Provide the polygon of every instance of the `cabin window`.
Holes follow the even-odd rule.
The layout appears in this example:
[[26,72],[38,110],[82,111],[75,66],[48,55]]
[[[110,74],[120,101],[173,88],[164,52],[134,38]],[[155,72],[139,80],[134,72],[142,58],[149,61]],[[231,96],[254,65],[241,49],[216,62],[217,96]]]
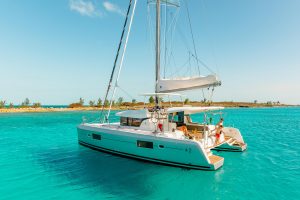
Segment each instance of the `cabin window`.
[[138,140],[137,143],[137,145],[138,147],[147,148],[153,149],[153,142],[143,141]]
[[96,134],[92,134],[92,138],[96,140],[101,140],[101,135]]
[[177,126],[181,126],[184,125],[184,112],[176,112],[178,113],[169,114],[169,122],[172,122],[177,124]]
[[128,124],[127,118],[125,117],[121,117],[120,120],[120,124],[123,126],[127,126]]
[[140,127],[141,124],[144,119],[134,118],[121,117],[120,120],[120,124],[123,126],[127,126]]
[[141,127],[140,126],[142,122],[142,119],[140,119],[132,118],[131,126],[137,127]]

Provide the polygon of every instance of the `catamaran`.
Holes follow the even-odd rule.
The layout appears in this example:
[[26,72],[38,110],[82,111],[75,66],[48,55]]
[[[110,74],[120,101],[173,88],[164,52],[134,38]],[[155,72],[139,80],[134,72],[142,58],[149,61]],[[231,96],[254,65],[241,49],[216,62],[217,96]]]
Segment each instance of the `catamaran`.
[[[155,93],[144,95],[155,97],[155,106],[152,108],[146,108],[138,110],[127,110],[116,113],[120,120],[114,123],[109,122],[109,117],[121,70],[136,7],[137,0],[130,0],[119,46],[117,54],[105,97],[106,101],[111,88],[115,73],[117,75],[108,111],[102,119],[95,123],[84,122],[77,127],[79,144],[97,150],[126,157],[168,165],[186,168],[206,170],[216,170],[222,166],[224,162],[224,158],[213,154],[213,150],[243,152],[247,147],[240,132],[237,128],[223,126],[223,117],[218,123],[214,124],[208,114],[214,111],[221,111],[224,107],[193,107],[189,106],[171,107],[166,108],[162,106],[160,101],[161,97],[179,95],[174,92],[203,88],[215,87],[220,85],[220,81],[215,74],[203,76],[168,78],[161,78],[160,73],[160,51],[161,19],[161,6],[177,6],[176,1],[166,0],[148,0],[148,3],[156,4],[156,62],[155,66],[156,72],[155,89]],[[199,123],[192,120],[194,114],[200,114],[204,115],[203,122]],[[125,39],[121,60],[117,72],[115,71],[121,47]],[[129,21],[126,36],[125,35],[128,19]],[[104,113],[104,104],[101,113]]]

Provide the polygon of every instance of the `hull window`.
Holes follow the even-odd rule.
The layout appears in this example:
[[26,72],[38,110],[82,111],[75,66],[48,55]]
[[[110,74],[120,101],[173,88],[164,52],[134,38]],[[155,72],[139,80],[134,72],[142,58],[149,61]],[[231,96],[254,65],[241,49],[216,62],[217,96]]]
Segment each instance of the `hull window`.
[[101,140],[101,135],[96,134],[92,134],[92,138],[96,140]]
[[153,142],[141,141],[140,142],[138,139],[137,144],[138,147],[147,148],[153,149]]

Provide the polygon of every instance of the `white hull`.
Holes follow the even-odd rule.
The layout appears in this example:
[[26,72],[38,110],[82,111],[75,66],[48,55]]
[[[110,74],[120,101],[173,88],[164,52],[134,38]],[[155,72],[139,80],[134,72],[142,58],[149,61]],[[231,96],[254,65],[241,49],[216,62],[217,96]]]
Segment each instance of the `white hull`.
[[[144,131],[132,129],[125,129],[118,126],[112,126],[100,124],[82,124],[78,126],[78,139],[80,144],[91,148],[97,150],[142,160],[180,167],[205,170],[215,170],[221,167],[224,162],[224,158],[212,155],[210,151],[208,153],[198,141],[170,138],[156,133],[156,135],[149,131]],[[153,145],[149,147],[139,147],[139,142],[146,142]]]

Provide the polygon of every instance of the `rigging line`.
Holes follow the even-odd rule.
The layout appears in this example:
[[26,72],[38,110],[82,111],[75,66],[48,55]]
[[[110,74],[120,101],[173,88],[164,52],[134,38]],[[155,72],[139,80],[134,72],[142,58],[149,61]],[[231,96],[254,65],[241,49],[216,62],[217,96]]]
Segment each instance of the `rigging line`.
[[212,98],[214,93],[214,89],[215,89],[213,86],[211,93],[209,101],[213,102],[212,101]]
[[190,76],[192,76],[192,71],[191,58],[191,54],[192,53],[188,52],[189,56],[189,61],[188,59],[189,65]]
[[[216,68],[216,72],[219,76],[220,72],[219,67],[219,63],[217,62],[216,49],[214,43],[215,45],[215,41],[210,37],[208,37],[208,40],[210,44],[211,48],[211,50],[214,62]],[[209,19],[207,13],[207,9],[208,11],[207,6],[205,0],[202,0],[201,2],[203,9],[203,19],[207,22],[209,22]]]
[[205,63],[193,54],[191,54],[197,61],[201,63],[201,65],[203,65],[207,70],[213,74],[215,74],[215,72],[208,67]]
[[204,89],[200,90],[202,91],[203,100],[206,99],[205,96]]
[[[178,20],[179,10],[179,8],[177,8],[175,14],[173,18],[173,22],[171,22],[175,25],[174,26],[172,30],[174,31],[171,31],[172,26],[169,27],[169,28],[171,32],[170,47],[169,52],[170,52],[168,56],[168,63],[171,64],[172,55],[173,53],[174,39],[174,35]],[[176,67],[176,64],[174,60],[173,61]]]
[[[181,66],[175,69],[175,72],[174,72],[170,75],[173,76],[182,71],[183,71],[183,70],[188,64],[190,59],[186,59],[188,60]],[[186,75],[189,70],[188,67],[185,72]]]
[[[173,42],[173,40],[174,30],[173,31],[171,30],[173,26],[174,23],[174,28],[175,30],[176,24],[175,25],[176,19],[176,15],[177,11],[175,14],[175,16],[173,13],[169,13],[171,19],[171,17],[173,17],[171,21],[171,23],[169,23],[169,27],[167,29],[167,33],[170,33],[170,37],[169,41],[170,41],[169,43],[170,45],[167,50],[169,51],[167,53],[166,51],[167,55],[166,53],[166,59],[167,65],[171,65],[170,61],[171,57]],[[176,11],[178,10],[177,8]],[[172,68],[171,69],[172,71]]]
[[150,38],[150,42],[149,40],[150,46],[151,51],[150,51],[153,57],[154,57],[155,48],[154,33],[153,26],[154,26],[152,22],[152,18],[150,8],[150,4],[147,5],[147,10],[148,26],[148,30],[150,31],[148,31]]
[[124,89],[119,86],[117,87],[125,94],[132,99],[134,99],[134,97]]
[[167,28],[167,32],[168,32],[171,30],[173,23],[175,28],[177,26],[175,26],[177,23],[177,19],[176,21],[178,14],[179,16],[179,8],[176,8],[176,10],[175,15],[172,16],[174,16],[172,20],[168,29]]
[[130,0],[126,16],[125,21],[123,26],[123,30],[122,32],[120,41],[118,47],[117,53],[115,58],[113,67],[111,75],[107,89],[103,103],[101,113],[100,118],[102,118],[105,104],[106,99],[107,101],[108,94],[111,88],[114,75],[117,63],[119,56],[120,51],[123,41],[124,35],[126,28],[129,14],[131,9],[132,1],[133,0]]
[[[195,57],[199,57],[197,55],[196,45],[195,44],[194,36],[193,32],[192,27],[190,16],[188,5],[186,0],[184,0],[184,2],[186,6],[187,12],[189,23],[189,25],[191,33],[193,45],[195,55],[197,56]],[[197,65],[199,74],[200,76],[200,68],[198,60],[197,59]]]
[[119,79],[123,65],[125,55],[127,47],[127,45],[129,38],[131,30],[131,28],[133,20],[135,14],[136,4],[138,0],[134,0],[134,4],[130,19],[129,25],[128,27],[128,31],[126,37],[123,51],[119,67],[117,77],[115,82],[115,86],[113,92],[110,103],[110,105],[108,113],[106,119],[108,119],[111,111],[113,101],[114,95],[115,97],[116,90],[118,87],[120,88],[118,85]]

